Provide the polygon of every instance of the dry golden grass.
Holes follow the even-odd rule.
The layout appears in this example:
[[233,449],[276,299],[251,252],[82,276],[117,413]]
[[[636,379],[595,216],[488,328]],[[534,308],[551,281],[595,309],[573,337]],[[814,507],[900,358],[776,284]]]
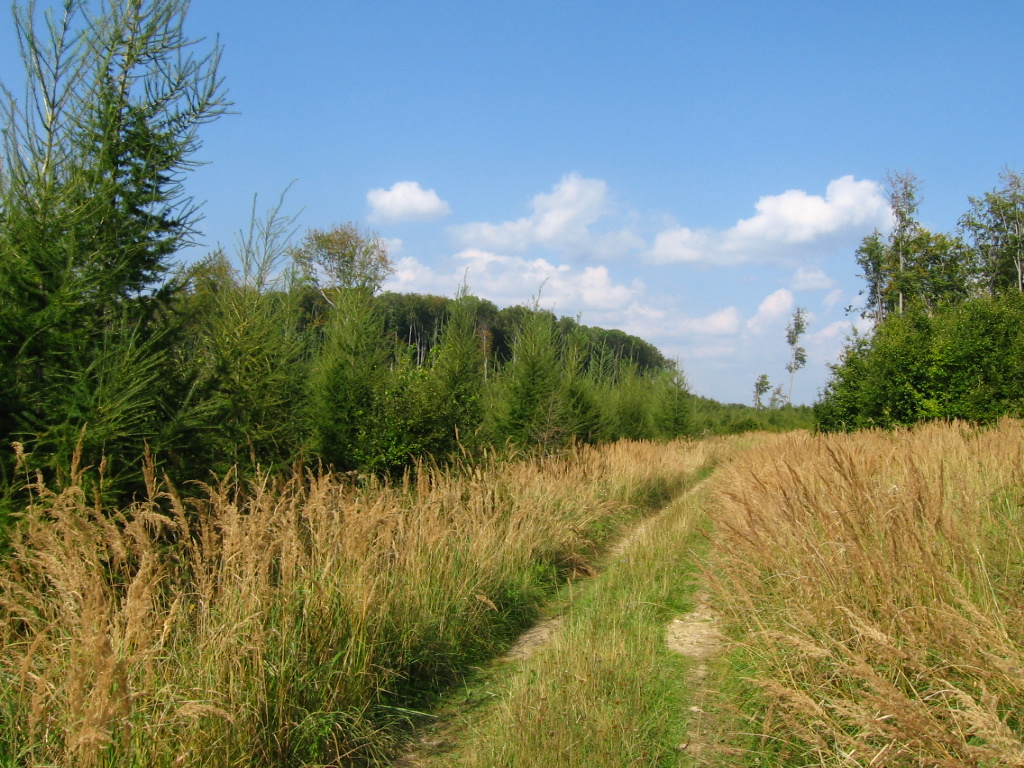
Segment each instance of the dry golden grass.
[[117,514],[90,502],[81,489],[81,474],[59,494],[36,487],[32,503],[13,536],[13,555],[0,566],[0,765],[101,766],[295,766],[385,760],[397,726],[419,717],[412,709],[474,661],[495,654],[529,621],[552,585],[585,562],[638,507],[667,498],[688,467],[704,455],[698,445],[679,443],[672,448],[632,443],[579,451],[569,456],[525,462],[490,462],[449,472],[423,469],[413,481],[360,487],[328,475],[298,475],[282,482],[263,478],[241,486],[221,482],[187,501],[149,474],[149,498]]
[[819,436],[796,434],[764,441],[715,476],[717,539],[708,576],[739,645],[724,683],[742,686],[741,676],[754,683],[741,729],[758,735],[742,743],[762,756],[756,764],[866,766],[1024,766],[1024,430],[1020,422],[1008,420],[988,429],[936,424],[908,431]]

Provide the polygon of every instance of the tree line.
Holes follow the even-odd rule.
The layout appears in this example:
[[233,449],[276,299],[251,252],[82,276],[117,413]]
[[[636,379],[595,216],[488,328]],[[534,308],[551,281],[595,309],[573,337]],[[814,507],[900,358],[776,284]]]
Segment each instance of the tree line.
[[176,255],[195,243],[201,214],[184,186],[201,145],[199,130],[231,109],[219,70],[220,47],[189,37],[184,26],[188,0],[139,0],[96,4],[69,0],[46,11],[31,3],[14,6],[14,23],[26,74],[22,95],[4,87],[0,99],[3,130],[0,154],[0,512],[19,506],[18,489],[37,478],[57,488],[88,467],[90,486],[101,500],[123,500],[144,488],[146,459],[175,482],[280,469],[300,461],[358,474],[400,472],[418,460],[441,461],[490,449],[557,450],[578,442],[665,438],[754,427],[781,428],[785,419],[690,396],[682,370],[646,341],[620,331],[588,327],[532,305],[502,308],[462,290],[454,298],[381,292],[392,266],[383,240],[351,223],[292,236],[294,222],[277,207],[254,213],[230,250],[219,248],[197,263],[183,264]]
[[501,309],[462,290],[454,299],[379,292],[392,267],[382,240],[350,224],[306,232],[298,243],[289,238],[293,222],[276,207],[240,231],[232,254],[220,249],[198,263],[183,266],[174,256],[195,241],[200,212],[183,185],[200,146],[199,129],[231,108],[218,69],[220,48],[189,37],[184,30],[187,0],[143,0],[95,5],[70,0],[43,12],[32,3],[14,6],[14,21],[26,76],[23,96],[5,88],[2,99],[3,141],[0,159],[0,482],[7,494],[34,473],[58,485],[79,468],[91,466],[99,496],[131,494],[141,488],[144,455],[153,455],[159,469],[178,481],[310,461],[357,473],[397,472],[419,458],[438,459],[492,445],[551,450],[579,441],[676,436],[687,432],[689,401],[683,374],[648,343],[622,332],[591,328],[532,306]]
[[827,431],[877,426],[900,426],[937,418],[957,418],[985,422],[1006,415],[1020,416],[1024,410],[1024,219],[1024,179],[1015,171],[1005,170],[994,190],[968,199],[969,205],[953,233],[935,233],[922,226],[917,217],[921,194],[918,179],[910,172],[889,174],[888,195],[894,226],[886,236],[877,230],[863,240],[855,255],[865,283],[861,316],[873,322],[872,332],[851,337],[814,411],[819,427]]

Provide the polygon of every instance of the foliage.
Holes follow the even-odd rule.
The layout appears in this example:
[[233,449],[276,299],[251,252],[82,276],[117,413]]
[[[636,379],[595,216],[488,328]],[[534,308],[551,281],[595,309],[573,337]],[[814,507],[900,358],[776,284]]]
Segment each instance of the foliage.
[[875,322],[871,334],[850,339],[814,411],[820,428],[827,431],[875,426],[901,426],[936,418],[959,418],[984,422],[1022,411],[1019,355],[1024,318],[1021,307],[1024,242],[1024,197],[1020,175],[1007,170],[1002,176],[1004,186],[977,198],[970,198],[971,210],[960,219],[960,235],[927,232],[915,219],[919,198],[916,179],[909,173],[890,176],[890,199],[896,224],[886,240],[876,231],[864,240],[856,255],[866,281],[867,302],[861,314]]
[[690,435],[730,435],[754,431],[785,432],[795,430],[809,430],[815,425],[812,408],[808,406],[793,406],[784,402],[784,397],[778,398],[769,407],[758,409],[744,404],[722,403],[709,398],[693,396],[691,400]]
[[1024,180],[1019,173],[1007,169],[1000,175],[1004,185],[979,197],[970,197],[971,209],[961,218],[960,227],[972,239],[977,265],[977,283],[981,289],[991,295],[1013,290],[1024,293]]
[[191,479],[226,474],[233,466],[244,471],[286,467],[300,457],[305,435],[302,406],[310,342],[300,323],[300,292],[295,273],[287,266],[286,243],[292,220],[280,214],[280,202],[259,219],[253,214],[249,228],[238,234],[234,259],[219,251],[190,268],[183,277],[187,288],[175,299],[179,320],[173,383],[175,388],[164,426],[153,437],[153,447],[173,477]]
[[655,435],[661,439],[669,439],[696,434],[693,421],[693,403],[694,397],[689,391],[685,376],[681,370],[675,367],[657,375],[654,381],[654,390],[652,419]]
[[785,368],[790,373],[790,383],[787,395],[787,402],[792,403],[792,389],[795,372],[803,368],[807,360],[806,350],[799,346],[799,339],[805,333],[807,325],[807,310],[798,306],[794,311],[791,321],[787,326],[786,340],[791,349],[791,357]]
[[855,255],[865,281],[866,302],[861,314],[880,324],[893,314],[901,314],[913,308],[923,308],[930,311],[947,304],[959,303],[971,296],[976,268],[975,254],[959,236],[929,232],[915,219],[920,202],[919,184],[912,172],[890,174],[888,196],[895,224],[886,239],[876,230],[864,239]]
[[385,279],[395,272],[382,239],[374,233],[363,233],[354,223],[350,222],[327,230],[310,229],[306,232],[300,245],[292,250],[292,256],[297,264],[305,273],[310,281],[322,291],[333,289],[362,289],[375,293],[379,291]]
[[542,450],[555,448],[567,444],[571,436],[565,421],[565,401],[562,396],[562,372],[560,364],[561,349],[554,318],[550,313],[532,312],[527,318],[514,343],[512,359],[505,368],[495,384],[499,391],[492,430],[495,437],[523,447],[537,446]]
[[[74,450],[84,430],[83,454],[97,466],[105,454],[134,462],[160,411],[158,388],[152,386],[165,359],[160,329],[172,286],[161,282],[170,268],[169,256],[191,237],[198,213],[179,182],[199,146],[197,128],[222,114],[227,106],[217,71],[219,47],[197,57],[194,42],[182,29],[188,2],[171,0],[102,4],[96,12],[69,0],[59,10],[38,14],[34,3],[14,8],[15,25],[26,76],[25,97],[20,101],[5,87],[0,105],[4,125],[0,178],[0,384],[6,392],[0,407],[0,442],[23,441],[35,466],[53,476]],[[10,464],[4,460],[4,475],[10,480]]]
[[887,427],[909,425],[931,418],[957,418],[988,423],[1004,414],[1024,413],[1024,365],[1020,362],[1024,344],[1024,297],[1015,292],[997,297],[982,297],[929,314],[919,310],[886,320],[869,338],[857,337],[849,344],[815,410],[820,429],[831,431],[876,426]]
[[[224,113],[228,105],[218,73],[219,45],[202,51],[183,31],[187,0],[96,0],[96,5],[70,0],[56,10],[39,15],[33,3],[14,9],[26,72],[26,98],[3,94],[4,129],[0,182],[0,444],[20,443],[23,471],[39,472],[53,490],[64,486],[74,456],[86,468],[81,482],[106,502],[127,501],[146,490],[139,467],[149,454],[168,477],[180,483],[238,472],[277,471],[306,460],[354,473],[399,475],[421,459],[445,462],[461,453],[477,456],[493,444],[543,452],[619,438],[668,439],[717,426],[699,426],[682,371],[649,343],[618,330],[595,328],[531,305],[500,308],[463,290],[455,298],[377,293],[393,267],[382,240],[353,223],[308,231],[294,244],[291,219],[276,205],[262,218],[255,211],[231,253],[220,248],[186,267],[173,259],[194,237],[199,210],[185,192],[186,173],[194,166],[200,127]],[[25,501],[24,476],[15,477],[13,453],[0,456],[2,509],[15,509]]]
[[322,345],[313,361],[309,379],[308,401],[309,417],[313,438],[312,446],[314,453],[330,465],[345,471],[359,469],[366,456],[360,441],[375,424],[374,406],[381,400],[387,380],[392,377],[389,366],[394,357],[392,349],[382,344],[383,328],[381,317],[375,310],[370,292],[359,288],[349,288],[339,292],[325,322]]
[[[612,361],[631,360],[643,373],[654,373],[672,365],[654,346],[639,338],[616,329],[606,329],[581,325],[575,319],[563,316],[554,320],[561,344],[578,344],[583,350],[583,367],[589,372],[600,366],[602,355],[608,355]],[[386,320],[388,331],[404,343],[416,346],[418,360],[423,361],[440,336],[440,330],[452,299],[426,294],[400,294],[385,291],[379,298]],[[531,313],[548,311],[522,305],[499,308],[488,300],[472,297],[478,326],[486,344],[488,368],[493,368],[511,361],[516,339]]]
[[770,380],[767,374],[761,374],[755,382],[754,389],[754,396],[753,400],[755,409],[759,410],[764,407],[763,400],[764,396],[771,390],[771,385]]

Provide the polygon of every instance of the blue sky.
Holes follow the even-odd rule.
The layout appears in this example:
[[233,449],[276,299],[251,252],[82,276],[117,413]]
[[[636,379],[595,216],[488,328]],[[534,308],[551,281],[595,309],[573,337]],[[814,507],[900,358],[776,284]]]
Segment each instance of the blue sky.
[[[387,238],[398,270],[388,288],[451,295],[465,277],[472,291],[502,305],[539,299],[557,312],[640,335],[680,361],[695,392],[722,400],[748,402],[757,375],[786,380],[785,325],[796,304],[809,309],[808,366],[795,377],[794,402],[813,402],[855,316],[845,313],[860,289],[853,253],[863,235],[889,222],[881,185],[888,170],[912,169],[922,182],[921,220],[935,230],[952,231],[972,196],[996,186],[1001,168],[1024,169],[1021,147],[1024,2],[649,2],[301,0],[285,3],[194,0],[188,21],[193,35],[218,36],[224,47],[222,71],[237,112],[204,129],[201,167],[187,181],[190,192],[205,203],[204,242],[231,245],[234,231],[246,224],[255,193],[263,210],[288,188],[283,207],[302,229],[355,221]],[[21,78],[9,22],[0,27],[0,78],[16,89]]]

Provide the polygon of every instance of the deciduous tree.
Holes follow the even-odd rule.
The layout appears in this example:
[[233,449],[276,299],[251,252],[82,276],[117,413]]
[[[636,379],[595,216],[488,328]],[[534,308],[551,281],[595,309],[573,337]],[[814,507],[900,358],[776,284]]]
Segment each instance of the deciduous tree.
[[365,289],[375,294],[379,291],[385,279],[394,272],[385,242],[375,233],[361,231],[354,223],[350,222],[326,230],[312,229],[308,230],[301,243],[293,252],[294,257],[315,284],[323,291],[334,289]]
[[767,374],[761,374],[755,382],[754,389],[754,405],[755,409],[760,410],[764,407],[763,400],[764,396],[771,390],[771,384]]
[[787,326],[786,340],[791,349],[791,356],[786,368],[790,375],[789,388],[786,401],[791,404],[792,390],[795,372],[803,368],[807,362],[806,350],[799,345],[799,339],[805,333],[807,325],[807,310],[798,306],[795,310],[790,322]]

